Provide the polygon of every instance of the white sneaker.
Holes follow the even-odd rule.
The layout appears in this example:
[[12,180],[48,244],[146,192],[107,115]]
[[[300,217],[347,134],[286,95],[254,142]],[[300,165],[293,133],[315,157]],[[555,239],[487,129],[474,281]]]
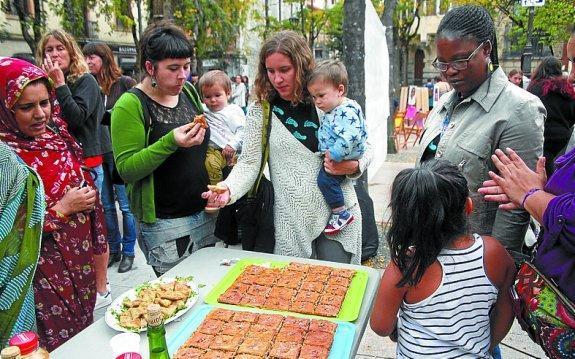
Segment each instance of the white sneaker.
[[111,292],[109,289],[105,295],[101,295],[100,293],[97,293],[97,296],[94,310],[100,309],[101,308],[106,307],[112,303],[112,297]]

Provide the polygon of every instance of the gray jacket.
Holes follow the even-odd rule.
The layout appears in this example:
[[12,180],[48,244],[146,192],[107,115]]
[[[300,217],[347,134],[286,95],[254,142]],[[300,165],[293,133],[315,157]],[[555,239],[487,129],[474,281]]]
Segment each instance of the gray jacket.
[[[502,69],[498,68],[472,95],[458,103],[458,94],[453,90],[443,96],[428,117],[425,130],[421,140],[422,148],[418,158],[418,163],[432,141],[444,131],[434,156],[444,158],[459,166],[467,180],[470,193],[475,208],[469,219],[472,231],[481,234],[492,235],[509,249],[520,250],[529,220],[529,214],[523,210],[504,211],[498,209],[498,204],[484,201],[482,197],[477,191],[483,182],[490,179],[488,171],[497,171],[490,157],[496,149],[504,150],[508,147],[514,149],[530,168],[535,168],[538,157],[542,155],[543,141],[543,128],[546,115],[546,111],[539,98],[510,83]],[[451,118],[444,130],[444,118],[451,112]]]

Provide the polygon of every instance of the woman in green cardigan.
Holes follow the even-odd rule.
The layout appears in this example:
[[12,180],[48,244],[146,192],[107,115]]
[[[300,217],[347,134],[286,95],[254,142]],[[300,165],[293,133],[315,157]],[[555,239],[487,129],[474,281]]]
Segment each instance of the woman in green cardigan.
[[204,165],[209,137],[209,130],[192,123],[194,117],[202,112],[199,96],[192,86],[186,86],[186,79],[190,68],[192,48],[187,37],[180,28],[165,22],[159,22],[148,27],[142,37],[140,44],[140,66],[145,77],[133,90],[122,95],[113,109],[111,126],[113,149],[118,172],[126,182],[131,208],[139,223],[140,233],[139,244],[148,262],[158,276],[164,273],[177,264],[195,250],[215,243],[214,230],[215,218],[206,214],[203,210],[207,202],[200,197],[208,183],[208,176]]

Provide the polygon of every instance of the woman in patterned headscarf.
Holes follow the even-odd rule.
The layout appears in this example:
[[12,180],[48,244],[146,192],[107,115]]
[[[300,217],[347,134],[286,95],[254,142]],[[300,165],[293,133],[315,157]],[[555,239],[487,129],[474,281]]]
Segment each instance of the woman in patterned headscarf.
[[65,122],[59,117],[60,111],[47,75],[43,70],[24,61],[11,58],[1,58],[0,66],[0,140],[12,147],[18,156],[38,173],[44,183],[46,199],[42,241],[37,269],[33,282],[37,327],[41,345],[51,351],[92,323],[96,292],[96,278],[105,274],[105,265],[100,269],[94,256],[106,254],[107,246],[102,208],[91,176],[83,174],[81,149],[68,132]]
[[7,345],[8,339],[15,334],[35,328],[35,317],[32,284],[40,249],[40,241],[44,208],[44,192],[41,182],[35,173],[18,158],[6,144],[0,141],[0,273],[5,273],[0,279],[0,349]]

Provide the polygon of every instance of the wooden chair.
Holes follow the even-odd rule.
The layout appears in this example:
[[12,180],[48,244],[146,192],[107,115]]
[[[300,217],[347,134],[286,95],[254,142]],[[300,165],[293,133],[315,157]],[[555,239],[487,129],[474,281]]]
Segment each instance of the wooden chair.
[[425,123],[426,117],[427,119],[428,112],[417,111],[414,119],[408,120],[403,121],[404,141],[402,148],[406,148],[412,135],[416,135],[413,144],[415,146],[420,138],[424,130]]
[[405,141],[405,137],[406,135],[404,123],[405,110],[403,110],[397,109],[393,115],[394,127],[392,136],[394,140],[396,148],[398,151],[400,148],[400,136],[402,136],[404,141]]

